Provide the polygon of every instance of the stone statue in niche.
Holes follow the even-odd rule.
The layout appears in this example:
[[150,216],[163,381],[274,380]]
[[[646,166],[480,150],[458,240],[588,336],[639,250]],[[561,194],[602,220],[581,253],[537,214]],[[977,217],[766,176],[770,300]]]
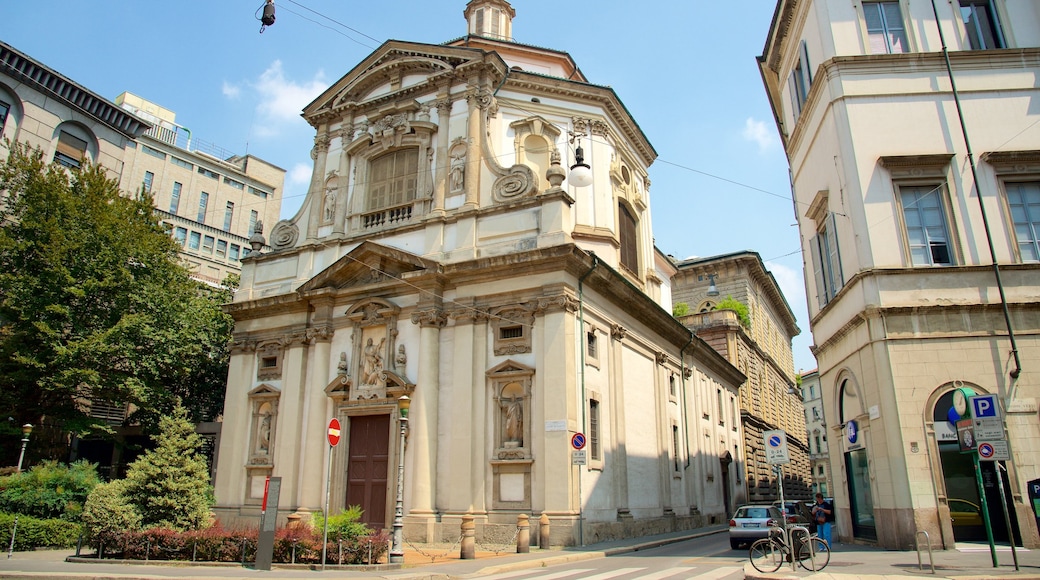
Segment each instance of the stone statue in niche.
[[262,416],[258,430],[258,453],[264,455],[269,454],[270,445],[271,423],[272,418],[270,413],[266,413]]
[[502,399],[505,414],[504,433],[504,447],[510,448],[523,447],[523,442],[524,429],[523,424],[524,420],[523,413],[523,398],[514,397]]
[[383,358],[382,351],[385,345],[386,337],[382,338],[378,346],[374,344],[373,338],[369,337],[363,351],[364,357],[362,379],[362,385],[368,385],[383,386],[385,379],[383,375]]
[[464,188],[465,166],[466,162],[465,150],[455,152],[451,157],[449,181],[449,191],[454,192],[462,191]]
[[398,351],[395,360],[395,364],[399,367],[404,367],[407,362],[407,357],[404,344],[400,344],[398,347]]
[[325,222],[333,221],[335,215],[337,199],[337,193],[335,188],[329,187],[325,189],[323,219]]

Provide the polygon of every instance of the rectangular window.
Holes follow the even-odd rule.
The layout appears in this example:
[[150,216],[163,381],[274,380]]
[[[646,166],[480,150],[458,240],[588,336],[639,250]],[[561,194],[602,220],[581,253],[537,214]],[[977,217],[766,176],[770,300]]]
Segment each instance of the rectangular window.
[[187,232],[186,228],[181,227],[177,227],[174,231],[174,239],[178,242],[179,246],[183,247],[187,237]]
[[200,166],[197,171],[198,173],[210,178],[215,179],[219,179],[219,175],[212,171],[204,168]]
[[171,163],[180,167],[190,170],[194,168],[194,165],[191,163],[173,156],[171,156]]
[[637,223],[635,218],[625,205],[619,203],[619,231],[620,257],[621,265],[633,273],[638,273],[638,254]]
[[192,250],[197,250],[200,248],[201,236],[200,232],[191,231],[189,237],[188,248]]
[[952,264],[952,254],[945,213],[941,197],[942,186],[910,186],[900,188],[900,198],[902,203],[904,222],[911,261],[914,266],[923,266]]
[[143,187],[144,191],[149,193],[151,192],[154,179],[154,172],[146,171],[144,176],[143,183]]
[[909,53],[906,32],[898,2],[894,1],[887,2],[863,2],[863,8],[867,26],[871,54]]
[[228,256],[230,260],[235,261],[239,261],[240,251],[240,247],[236,244],[230,244],[229,248],[229,252]]
[[514,339],[523,337],[523,330],[522,326],[510,326],[506,327],[501,327],[499,335],[501,339]]
[[228,177],[224,177],[224,183],[232,187],[241,190],[245,188],[244,184],[238,181],[232,179]]
[[208,236],[204,236],[202,243],[202,250],[206,253],[212,253],[214,246],[215,238],[207,235]]
[[171,200],[169,208],[169,213],[176,215],[178,211],[181,192],[182,184],[178,182],[174,182],[171,194]]
[[209,195],[207,192],[201,192],[197,216],[197,221],[200,223],[205,223],[206,216],[208,207],[208,203]]
[[998,18],[992,0],[960,0],[960,7],[961,15],[972,50],[981,50],[1006,48]]
[[822,449],[820,437],[819,435],[814,435],[814,439],[816,446],[816,452],[818,453],[822,453]]
[[155,149],[146,145],[142,144],[140,149],[145,153],[154,157],[165,160],[167,155],[161,151]]
[[812,257],[818,302],[821,308],[830,302],[842,288],[844,284],[836,226],[836,218],[834,213],[830,212],[826,221],[815,236],[811,238],[809,242]]
[[87,150],[87,142],[64,131],[60,131],[54,157],[54,161],[66,167],[73,168],[78,168],[82,162]]
[[679,427],[676,425],[672,425],[673,462],[673,468],[675,472],[680,472],[679,443]]
[[738,420],[738,414],[736,401],[735,397],[731,396],[730,401],[732,420],[732,429],[736,431]]
[[269,195],[273,195],[268,192],[259,189],[249,185],[249,192],[253,194],[261,197],[266,199]]
[[230,231],[232,223],[234,208],[234,203],[228,200],[226,207],[223,226],[223,230],[227,232]]
[[589,404],[589,435],[588,439],[590,458],[593,460],[601,460],[600,437],[600,416],[599,401],[594,399],[590,399]]
[[675,375],[669,375],[669,394],[672,398],[676,396],[676,382]]
[[789,89],[791,94],[793,109],[793,115],[796,120],[800,115],[806,101],[812,83],[811,71],[809,67],[809,62],[806,41],[801,41],[801,53],[793,68],[788,80]]
[[415,199],[417,184],[418,149],[406,149],[384,155],[372,161],[370,167],[370,174],[369,193],[367,201],[367,210],[375,210],[389,208],[402,205]]
[[812,411],[813,419],[815,420],[819,420],[820,418],[820,412],[818,408],[814,406],[812,407]]
[[1035,262],[1040,261],[1040,182],[1031,182],[1027,183],[1006,183],[1007,197],[1021,262]]
[[215,250],[217,256],[221,257],[225,257],[227,253],[227,242],[224,240],[217,240]]
[[597,343],[597,339],[595,331],[587,332],[587,356],[592,359],[598,358]]
[[258,214],[257,210],[250,210],[249,228],[248,231],[247,236],[251,236],[255,233],[255,229],[258,218]]
[[719,419],[719,425],[725,425],[723,403],[722,389],[717,389],[716,403],[717,411],[717,415]]

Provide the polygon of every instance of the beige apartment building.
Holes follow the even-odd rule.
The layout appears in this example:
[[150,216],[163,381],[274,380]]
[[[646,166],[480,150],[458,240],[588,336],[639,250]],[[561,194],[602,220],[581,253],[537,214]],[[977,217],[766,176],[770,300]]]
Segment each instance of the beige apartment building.
[[[748,379],[740,390],[739,398],[718,401],[718,405],[730,408],[728,412],[739,415],[743,433],[742,445],[731,454],[737,464],[733,470],[737,478],[743,477],[744,494],[736,499],[736,506],[746,502],[769,503],[779,500],[778,478],[783,480],[785,499],[808,499],[811,485],[809,450],[806,445],[806,428],[800,394],[796,388],[791,341],[800,332],[793,314],[777,283],[756,252],[743,251],[713,257],[689,259],[675,263],[677,272],[672,279],[673,302],[689,304],[690,312],[679,320],[740,370]],[[764,432],[778,429],[786,432],[791,461],[779,473],[766,459]],[[719,300],[732,298],[748,307],[747,326],[743,324],[733,310],[716,310]]]
[[257,224],[272,224],[278,220],[282,201],[285,170],[251,155],[235,155],[193,137],[190,131],[176,123],[175,113],[125,91],[116,98],[116,104],[152,124],[152,128],[127,145],[121,184],[127,190],[143,188],[153,196],[156,209],[181,247],[181,254],[196,279],[210,285],[220,285],[228,274],[240,273],[242,258],[250,251],[249,239],[255,232]]
[[818,370],[814,369],[801,375],[801,389],[804,408],[807,440],[812,477],[812,494],[821,493],[826,497],[831,497],[832,490],[827,424],[824,415],[824,404]]
[[[920,530],[945,547],[980,536],[977,522],[985,502],[997,541],[1009,539],[999,492],[1003,485],[1015,535],[1028,547],[1040,546],[1030,487],[1040,479],[1040,367],[1040,121],[1040,5],[1033,0],[873,1],[825,0],[780,0],[758,62],[791,168],[794,205],[802,239],[810,317],[830,451],[831,490],[837,510],[836,537],[902,550],[912,546]],[[978,461],[977,448],[962,450],[951,418],[968,416],[968,395],[996,395],[1004,421],[988,438],[1005,437],[1010,459]]]
[[[241,287],[229,309],[236,322],[215,491],[220,520],[256,522],[268,477],[281,477],[279,517],[321,512],[328,476],[332,511],[360,504],[371,527],[391,528],[398,505],[405,541],[454,542],[464,517],[473,516],[478,541],[510,541],[520,514],[551,517],[553,544],[577,544],[724,522],[728,516],[727,500],[743,487],[722,473],[733,442],[740,442],[738,420],[714,401],[736,396],[745,375],[672,317],[670,281],[675,269],[652,245],[649,168],[657,154],[612,88],[590,82],[567,53],[512,41],[513,7],[505,0],[473,0],[465,5],[465,37],[440,45],[388,40],[304,109],[304,117],[315,129],[313,178],[300,212],[265,231],[272,249],[244,258]],[[331,450],[325,436],[333,417],[342,424],[342,440]],[[406,416],[398,404],[404,395],[411,401]],[[542,19],[530,13],[530,27]]]

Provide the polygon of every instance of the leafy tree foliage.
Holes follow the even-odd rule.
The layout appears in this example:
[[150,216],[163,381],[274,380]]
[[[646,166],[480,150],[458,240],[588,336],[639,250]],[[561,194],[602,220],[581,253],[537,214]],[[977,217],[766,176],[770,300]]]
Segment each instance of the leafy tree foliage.
[[715,308],[718,310],[723,310],[727,309],[735,312],[742,326],[746,328],[750,329],[751,323],[748,306],[728,295],[725,299],[719,301]]
[[86,528],[89,541],[95,546],[100,544],[115,545],[124,533],[141,530],[141,516],[134,506],[126,498],[127,480],[123,479],[101,484],[94,488],[88,497],[81,518],[82,522]]
[[178,404],[171,415],[160,418],[159,432],[152,437],[157,446],[154,450],[149,450],[128,466],[125,496],[141,515],[143,527],[165,527],[177,530],[195,530],[207,527],[210,523],[209,509],[213,502],[207,463],[200,453],[202,441],[187,417],[187,410]]
[[31,516],[42,519],[63,519],[74,521],[78,519],[84,503],[89,494],[100,482],[95,465],[86,461],[78,461],[66,466],[55,461],[45,461],[26,472],[0,477],[0,512],[4,512]]
[[41,152],[13,143],[8,159],[0,165],[0,405],[11,419],[0,423],[0,441],[6,433],[14,448],[20,424],[48,425],[80,436],[108,433],[110,428],[89,416],[90,400],[133,405],[139,415],[133,418],[153,432],[158,416],[171,410],[177,397],[189,402],[193,420],[209,420],[221,411],[232,321],[219,307],[230,298],[230,291],[203,291],[178,260],[178,248],[153,211],[152,200],[146,193],[125,197],[103,168],[87,164],[73,171],[45,162]]

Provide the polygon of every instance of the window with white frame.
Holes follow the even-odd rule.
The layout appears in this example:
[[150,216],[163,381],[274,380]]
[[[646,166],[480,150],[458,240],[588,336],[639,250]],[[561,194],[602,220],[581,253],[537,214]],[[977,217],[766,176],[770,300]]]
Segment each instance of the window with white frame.
[[366,202],[366,210],[373,210],[384,209],[403,205],[409,203],[415,199],[416,195],[418,176],[418,149],[412,148],[390,152],[371,161],[370,168],[369,193]]
[[992,0],[960,0],[960,13],[967,34],[971,49],[976,50],[998,49],[1006,47],[997,13]]
[[1040,261],[1040,182],[1026,182],[1022,183],[1009,183],[1005,185],[1009,210],[1013,224],[1014,234],[1019,253],[1019,259],[1023,262],[1035,262]]
[[224,217],[223,230],[226,232],[230,231],[232,223],[234,208],[234,203],[229,200],[226,204],[225,216]]
[[152,189],[154,178],[154,172],[146,171],[144,176],[143,183],[143,188],[145,192],[150,193]]
[[823,224],[818,226],[817,235],[812,237],[809,241],[813,265],[818,303],[821,308],[830,302],[843,287],[844,283],[836,224],[836,218],[834,212],[828,212]]
[[875,2],[863,2],[862,6],[867,27],[869,46],[871,54],[909,53],[906,30],[898,1],[877,1]]
[[899,186],[899,196],[901,204],[908,252],[912,266],[922,266],[947,265],[953,263],[953,255],[942,194],[944,186],[938,185]]
[[169,210],[170,213],[176,215],[178,211],[182,187],[182,184],[178,182],[174,182],[172,189]]
[[197,221],[200,223],[205,223],[206,216],[208,208],[208,204],[209,194],[206,192],[201,192],[200,197],[197,216]]
[[249,227],[247,236],[251,236],[255,233],[255,229],[258,218],[258,214],[257,210],[250,210]]
[[811,85],[812,79],[806,42],[803,40],[800,44],[800,51],[791,73],[788,79],[788,83],[792,101],[794,119],[797,120],[805,104]]
[[594,460],[601,460],[600,434],[600,410],[599,401],[595,399],[589,399],[589,436],[588,440],[590,457]]

